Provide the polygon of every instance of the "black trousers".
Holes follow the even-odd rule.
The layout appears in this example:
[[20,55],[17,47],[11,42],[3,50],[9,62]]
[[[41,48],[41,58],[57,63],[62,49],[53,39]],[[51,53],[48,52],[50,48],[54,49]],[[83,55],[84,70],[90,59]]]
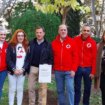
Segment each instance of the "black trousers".
[[101,93],[102,97],[102,105],[105,105],[105,73],[101,73],[100,84]]

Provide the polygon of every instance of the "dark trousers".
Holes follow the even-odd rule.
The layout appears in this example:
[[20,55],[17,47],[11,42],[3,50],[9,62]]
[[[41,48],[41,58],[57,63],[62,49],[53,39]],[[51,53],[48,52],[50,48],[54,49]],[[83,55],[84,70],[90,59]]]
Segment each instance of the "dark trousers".
[[75,99],[75,104],[73,105],[79,105],[81,97],[81,88],[82,76],[84,81],[84,86],[83,99],[83,105],[89,105],[89,101],[91,89],[91,78],[89,76],[91,72],[91,67],[84,67],[86,68],[79,67],[76,73],[75,78],[75,97],[74,101]]
[[105,74],[103,73],[101,73],[100,84],[101,93],[102,99],[102,105],[105,105]]

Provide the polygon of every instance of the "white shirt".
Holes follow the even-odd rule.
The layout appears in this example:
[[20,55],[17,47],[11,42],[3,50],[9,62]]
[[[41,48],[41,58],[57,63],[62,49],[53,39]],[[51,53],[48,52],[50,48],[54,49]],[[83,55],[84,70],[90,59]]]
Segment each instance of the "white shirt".
[[24,47],[23,48],[22,44],[18,43],[20,44],[17,44],[16,49],[16,68],[18,69],[22,69],[22,67],[23,67],[26,54]]
[[3,42],[0,41],[0,47],[2,50],[3,44]]

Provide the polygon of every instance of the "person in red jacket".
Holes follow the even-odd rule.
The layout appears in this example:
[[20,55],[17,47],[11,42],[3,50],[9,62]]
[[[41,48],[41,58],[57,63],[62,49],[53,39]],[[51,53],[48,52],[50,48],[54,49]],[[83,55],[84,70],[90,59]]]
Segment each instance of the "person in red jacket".
[[89,105],[89,100],[91,89],[91,83],[95,73],[96,69],[96,51],[97,53],[96,49],[97,50],[96,46],[96,42],[90,37],[91,33],[91,29],[89,25],[84,25],[82,28],[82,33],[74,38],[74,40],[77,44],[78,52],[79,62],[77,71],[75,77],[75,104],[73,105],[79,105],[81,94],[81,84],[82,76],[84,81],[84,86],[83,101],[83,105]]
[[3,85],[7,74],[7,70],[6,59],[6,52],[8,45],[6,41],[5,42],[6,36],[6,32],[4,28],[0,27],[0,99],[1,101],[2,91]]
[[[54,60],[53,69],[55,73],[55,77],[57,89],[58,97],[58,101],[59,105],[66,105],[66,100],[68,104],[69,105],[74,105],[74,79],[75,73],[77,69],[78,57],[76,49],[75,44],[72,39],[68,36],[67,26],[63,24],[59,26],[58,33],[59,33],[56,38],[57,39],[53,40],[52,45]],[[67,95],[65,98],[65,90]]]

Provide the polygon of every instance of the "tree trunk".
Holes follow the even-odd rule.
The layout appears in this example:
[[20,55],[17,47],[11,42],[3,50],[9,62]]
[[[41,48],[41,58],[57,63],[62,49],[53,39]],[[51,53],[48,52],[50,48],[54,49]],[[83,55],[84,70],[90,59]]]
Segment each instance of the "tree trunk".
[[98,25],[96,20],[95,9],[95,0],[91,0],[92,13],[93,20],[96,32],[96,36],[99,37],[98,29]]
[[102,23],[103,17],[104,5],[105,1],[103,0],[102,2],[102,6],[101,10],[100,17],[99,30],[99,34],[101,34],[102,28]]
[[70,9],[70,7],[66,7],[63,9],[62,20],[62,24],[66,24],[66,20],[67,14]]

